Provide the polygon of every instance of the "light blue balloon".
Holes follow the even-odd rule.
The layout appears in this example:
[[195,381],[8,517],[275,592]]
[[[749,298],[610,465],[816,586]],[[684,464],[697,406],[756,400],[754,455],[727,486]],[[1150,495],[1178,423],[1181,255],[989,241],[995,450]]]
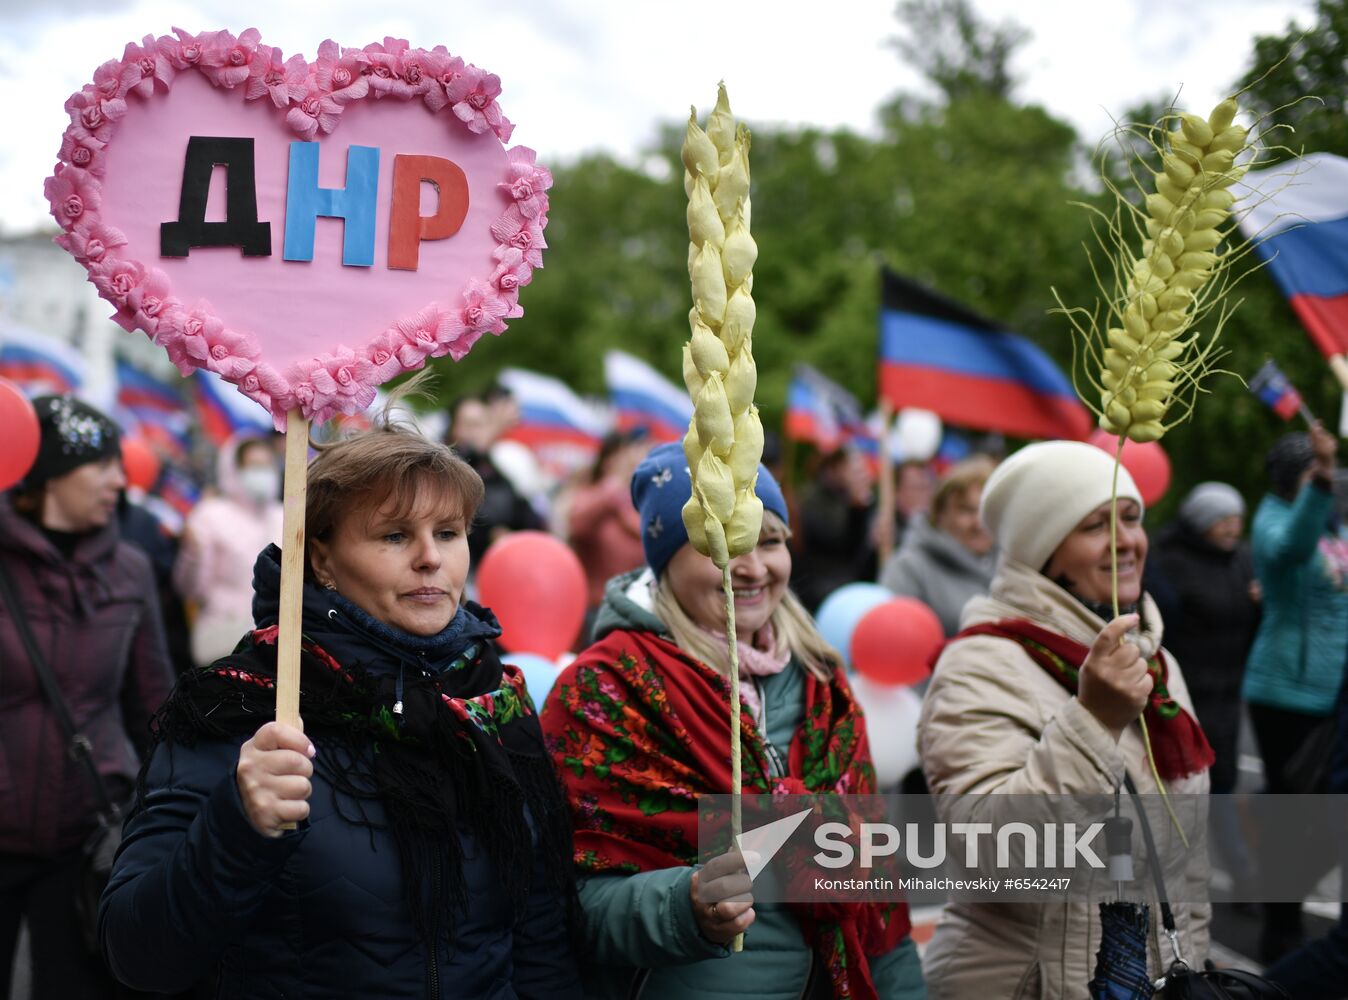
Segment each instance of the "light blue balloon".
[[517,652],[507,654],[502,660],[517,667],[523,672],[528,692],[536,708],[541,711],[546,698],[561,670],[555,663],[542,656],[530,653]]
[[886,588],[877,584],[857,582],[845,585],[832,593],[823,601],[816,616],[817,626],[824,639],[842,654],[844,661],[850,664],[850,648],[852,636],[862,617],[873,608],[892,599],[895,595]]

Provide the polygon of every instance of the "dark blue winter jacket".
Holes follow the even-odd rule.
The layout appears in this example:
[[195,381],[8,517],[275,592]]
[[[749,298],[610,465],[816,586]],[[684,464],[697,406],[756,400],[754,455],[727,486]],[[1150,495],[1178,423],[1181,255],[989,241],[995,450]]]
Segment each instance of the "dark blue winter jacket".
[[[580,992],[562,902],[548,887],[542,850],[533,852],[534,875],[523,915],[515,919],[495,871],[469,833],[460,833],[468,909],[458,914],[452,941],[442,933],[433,962],[408,913],[400,861],[378,800],[356,800],[315,772],[310,817],[297,830],[272,839],[256,832],[245,815],[234,776],[241,740],[159,744],[148,766],[144,807],[132,815],[100,911],[100,933],[107,956],[118,979],[139,990],[170,992],[197,988],[203,996],[257,1000],[325,1000],[329,998],[579,998]],[[309,613],[323,592],[306,586],[306,637],[322,625]],[[313,735],[318,757],[347,754],[343,746]],[[351,645],[349,634],[328,636],[330,646]],[[426,881],[441,877],[438,866]]]

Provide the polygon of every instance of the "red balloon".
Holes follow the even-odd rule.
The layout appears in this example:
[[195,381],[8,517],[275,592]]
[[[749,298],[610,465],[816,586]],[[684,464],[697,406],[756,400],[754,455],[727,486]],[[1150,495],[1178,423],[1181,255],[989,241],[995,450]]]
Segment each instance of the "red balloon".
[[[1170,461],[1159,442],[1139,443],[1126,439],[1121,458],[1122,464],[1132,476],[1145,505],[1150,506],[1159,501],[1167,491],[1171,481],[1172,470]],[[1117,437],[1097,428],[1088,439],[1089,443],[1105,451],[1112,457],[1117,451]]]
[[37,456],[40,436],[38,420],[32,404],[14,383],[0,377],[0,428],[4,429],[4,442],[0,449],[0,491],[7,490],[22,480],[32,466]]
[[135,487],[147,492],[152,489],[158,479],[160,471],[160,461],[151,448],[140,438],[132,436],[124,436],[121,440],[121,454],[125,476],[129,486]]
[[571,649],[578,637],[585,614],[587,597],[586,577],[579,559],[565,543],[543,532],[524,531],[507,534],[487,548],[476,576],[481,603],[495,612],[504,630],[499,642],[509,651],[537,654],[552,660]]
[[894,686],[912,685],[929,675],[932,662],[944,644],[945,636],[938,617],[926,604],[912,597],[896,597],[873,608],[863,616],[853,633],[850,652],[852,664],[859,673],[877,683]]

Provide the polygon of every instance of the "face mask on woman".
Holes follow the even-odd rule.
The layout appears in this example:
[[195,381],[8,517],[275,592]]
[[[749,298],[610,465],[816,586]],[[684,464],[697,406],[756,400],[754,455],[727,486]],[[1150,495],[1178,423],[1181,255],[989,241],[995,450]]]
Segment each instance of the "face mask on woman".
[[280,478],[276,469],[260,466],[251,466],[239,471],[239,485],[246,497],[259,505],[276,501],[279,493]]

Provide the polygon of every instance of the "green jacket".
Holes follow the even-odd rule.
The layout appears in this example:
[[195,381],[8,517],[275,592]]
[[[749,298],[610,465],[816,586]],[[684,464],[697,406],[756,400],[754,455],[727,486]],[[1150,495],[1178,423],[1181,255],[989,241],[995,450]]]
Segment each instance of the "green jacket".
[[[607,874],[584,879],[579,891],[584,916],[586,996],[597,998],[659,1000],[773,998],[792,1000],[803,995],[814,958],[794,917],[785,906],[758,904],[754,923],[745,934],[744,951],[736,955],[700,936],[690,904],[691,867],[678,867],[633,875]],[[781,674],[757,680],[764,706],[768,741],[785,752],[793,734],[804,720],[805,673],[794,660]],[[632,595],[643,592],[642,570],[610,580],[595,626],[595,640],[616,629],[665,633],[664,625]],[[906,938],[898,947],[871,962],[872,977],[881,1000],[919,1000],[926,996],[916,947]],[[822,996],[828,996],[826,973],[821,968],[816,977]],[[639,978],[643,980],[639,992],[632,991]]]
[[1245,701],[1312,715],[1330,715],[1345,671],[1345,656],[1348,652],[1348,566],[1327,557],[1325,550],[1341,539],[1340,535],[1325,528],[1334,503],[1330,492],[1313,484],[1303,487],[1293,503],[1269,494],[1262,501],[1252,522],[1252,552],[1255,570],[1263,591],[1263,616],[1248,659],[1243,689]]

